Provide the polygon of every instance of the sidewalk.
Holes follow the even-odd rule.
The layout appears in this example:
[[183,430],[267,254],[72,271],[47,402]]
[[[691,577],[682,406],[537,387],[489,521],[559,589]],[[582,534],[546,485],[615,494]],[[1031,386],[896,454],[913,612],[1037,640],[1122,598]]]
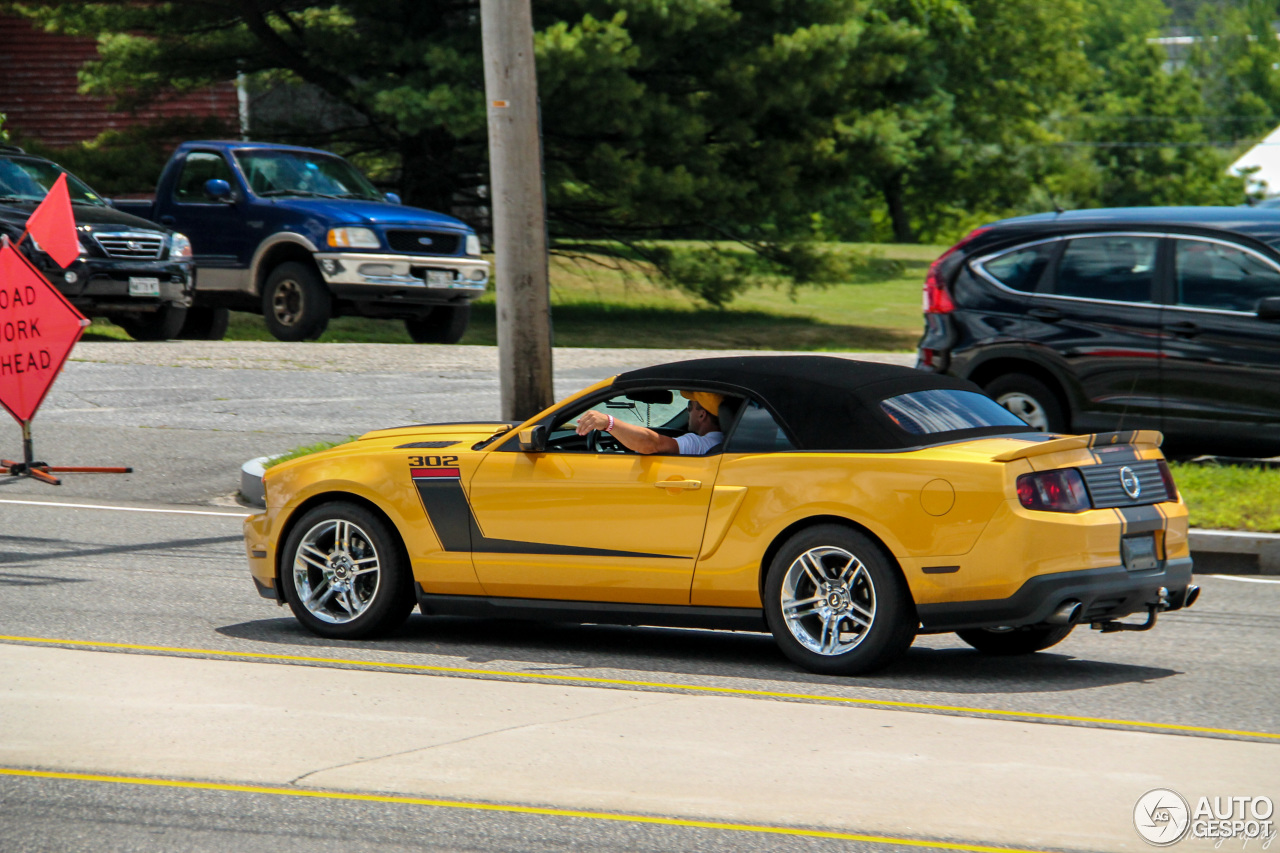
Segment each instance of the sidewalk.
[[1280,534],[1246,532],[1240,531],[1192,529],[1189,533],[1190,545],[1194,562],[1194,571],[1199,574],[1247,574],[1280,575]]

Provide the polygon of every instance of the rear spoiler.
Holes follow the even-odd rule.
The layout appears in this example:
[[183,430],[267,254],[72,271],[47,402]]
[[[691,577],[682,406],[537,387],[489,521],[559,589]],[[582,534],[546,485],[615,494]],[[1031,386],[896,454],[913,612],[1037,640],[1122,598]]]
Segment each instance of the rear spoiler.
[[993,461],[1006,462],[1063,451],[1082,449],[1100,449],[1121,444],[1160,446],[1163,440],[1163,434],[1156,430],[1135,430],[1131,431],[1103,433],[1087,435],[1071,436],[1032,443],[994,456]]

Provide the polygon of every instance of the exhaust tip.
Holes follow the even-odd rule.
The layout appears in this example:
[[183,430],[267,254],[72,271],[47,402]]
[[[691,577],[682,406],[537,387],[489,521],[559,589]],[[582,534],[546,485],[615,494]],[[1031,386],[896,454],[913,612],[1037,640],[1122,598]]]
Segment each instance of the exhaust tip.
[[1083,607],[1081,602],[1072,600],[1063,603],[1056,608],[1046,621],[1050,624],[1057,625],[1068,625],[1077,622],[1081,614]]
[[1183,607],[1190,607],[1197,601],[1200,593],[1200,587],[1197,585],[1192,585],[1187,588],[1184,599]]

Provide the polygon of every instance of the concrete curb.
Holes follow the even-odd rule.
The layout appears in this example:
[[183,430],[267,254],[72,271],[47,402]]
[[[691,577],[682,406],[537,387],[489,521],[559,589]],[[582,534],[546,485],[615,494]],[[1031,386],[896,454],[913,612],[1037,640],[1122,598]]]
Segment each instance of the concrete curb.
[[265,492],[262,478],[265,469],[263,465],[273,457],[267,456],[252,459],[244,463],[241,468],[240,483],[240,494],[247,503],[256,507],[265,508]]
[[1188,534],[1196,573],[1205,574],[1219,573],[1240,574],[1280,575],[1280,534],[1275,534],[1222,530],[1191,529]]

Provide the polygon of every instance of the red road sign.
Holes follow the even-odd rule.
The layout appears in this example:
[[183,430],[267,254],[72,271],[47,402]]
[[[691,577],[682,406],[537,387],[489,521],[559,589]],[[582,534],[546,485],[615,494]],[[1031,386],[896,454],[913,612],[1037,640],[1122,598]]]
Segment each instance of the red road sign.
[[6,243],[0,247],[0,403],[21,424],[31,420],[88,322],[45,278],[28,260],[11,246]]

